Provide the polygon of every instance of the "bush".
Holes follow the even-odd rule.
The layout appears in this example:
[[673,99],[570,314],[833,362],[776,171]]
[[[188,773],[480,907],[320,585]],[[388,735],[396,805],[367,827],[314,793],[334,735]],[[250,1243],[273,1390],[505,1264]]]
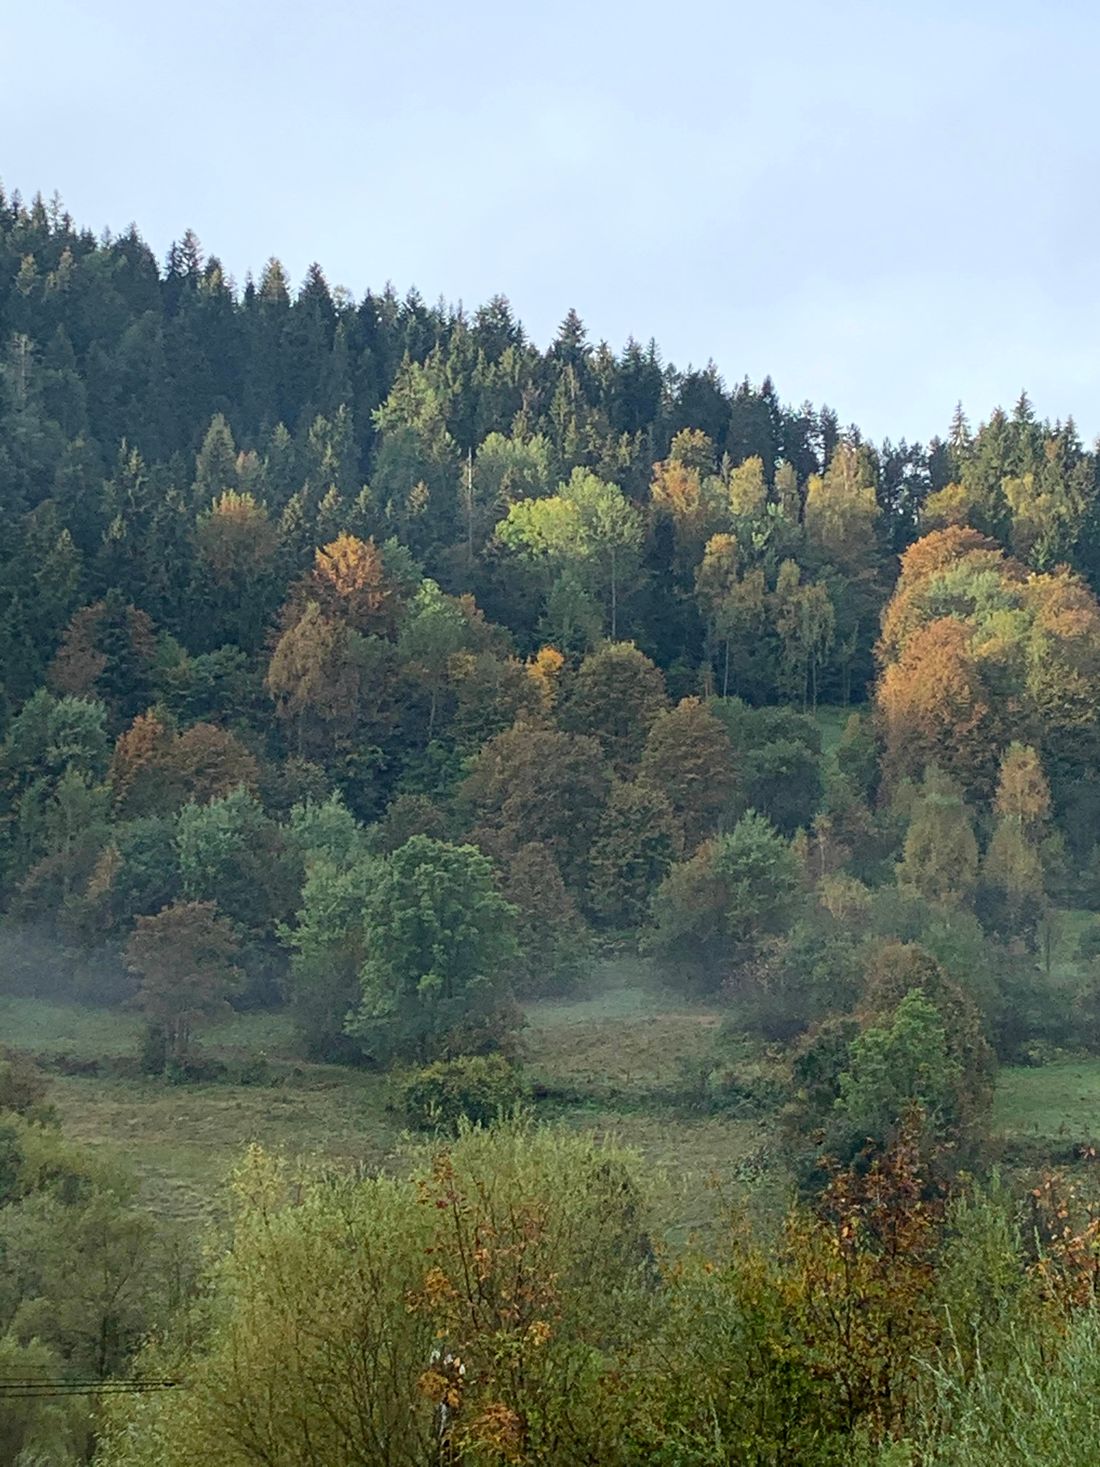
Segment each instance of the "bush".
[[196,1051],[190,1051],[167,1063],[164,1072],[164,1077],[169,1084],[178,1085],[218,1083],[227,1080],[228,1068],[222,1061],[207,1057]]
[[47,1101],[48,1083],[41,1071],[29,1057],[13,1051],[0,1056],[0,1110],[8,1110],[40,1123],[51,1123],[57,1118],[54,1109]]
[[476,1124],[487,1125],[504,1112],[511,1110],[527,1093],[519,1069],[500,1054],[485,1056],[462,1056],[452,1060],[438,1062],[410,1073],[401,1086],[401,1101],[411,1124],[423,1129],[442,1127],[457,1131],[459,1119],[465,1118]]
[[149,1022],[144,1029],[140,1054],[140,1066],[142,1073],[152,1076],[163,1076],[168,1060],[168,1049],[167,1036],[163,1025]]
[[234,1079],[236,1083],[242,1086],[269,1086],[275,1081],[272,1068],[265,1054],[261,1053],[241,1060]]
[[766,1115],[777,1110],[783,1099],[784,1086],[775,1066],[759,1059],[753,1060],[741,1059],[722,1062],[708,1070],[703,1081],[703,1092],[707,1109],[719,1112],[728,1112],[747,1117]]

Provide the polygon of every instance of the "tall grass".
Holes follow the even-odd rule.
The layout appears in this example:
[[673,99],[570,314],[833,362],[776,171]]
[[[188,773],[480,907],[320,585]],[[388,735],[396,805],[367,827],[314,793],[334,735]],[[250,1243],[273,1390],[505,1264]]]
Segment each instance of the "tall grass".
[[1082,1467],[1100,1460],[1100,1315],[1092,1308],[1072,1318],[1063,1337],[1054,1341],[1041,1331],[1021,1326],[995,1342],[995,1364],[981,1358],[968,1373],[948,1365],[934,1371],[923,1421],[909,1450],[897,1448],[883,1460],[882,1467],[912,1463],[927,1467]]

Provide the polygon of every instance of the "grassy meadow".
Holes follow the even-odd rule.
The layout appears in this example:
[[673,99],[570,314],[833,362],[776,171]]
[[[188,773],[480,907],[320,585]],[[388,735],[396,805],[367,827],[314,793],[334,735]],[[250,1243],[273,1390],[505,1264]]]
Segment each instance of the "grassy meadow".
[[[204,1033],[203,1051],[235,1068],[262,1053],[269,1064],[258,1083],[218,1082],[176,1085],[143,1077],[128,1063],[141,1047],[137,1017],[74,1005],[8,997],[0,1000],[4,1043],[37,1056],[51,1071],[51,1094],[68,1136],[119,1162],[138,1178],[144,1202],[161,1215],[194,1221],[220,1210],[226,1178],[246,1146],[254,1141],[305,1162],[371,1169],[400,1167],[409,1143],[402,1114],[391,1107],[393,1083],[387,1076],[297,1059],[291,1027],[280,1014],[244,1014]],[[595,974],[589,991],[572,999],[531,1004],[523,1041],[538,1112],[551,1123],[609,1134],[639,1150],[666,1178],[668,1232],[680,1236],[715,1221],[731,1181],[747,1169],[756,1174],[763,1137],[759,1123],[725,1115],[693,1115],[674,1102],[686,1080],[703,1063],[720,1020],[716,1010],[688,1005],[656,988],[644,964],[608,963]]]
[[[69,1137],[121,1163],[138,1179],[143,1199],[157,1214],[193,1222],[221,1211],[225,1181],[245,1146],[254,1141],[311,1165],[400,1169],[409,1144],[402,1114],[392,1107],[393,1080],[383,1075],[297,1059],[291,1025],[280,1014],[243,1014],[205,1033],[204,1051],[230,1065],[230,1076],[261,1055],[268,1063],[254,1081],[173,1085],[141,1077],[133,1060],[141,1044],[137,1016],[74,1005],[9,997],[0,1000],[4,1042],[39,1057],[52,1073],[51,1093]],[[634,1146],[663,1175],[667,1230],[674,1239],[713,1225],[725,1205],[753,1191],[763,1206],[778,1207],[785,1192],[781,1166],[772,1165],[767,1121],[726,1112],[700,1113],[684,1102],[692,1082],[708,1065],[722,1017],[718,1009],[663,991],[645,963],[630,958],[601,964],[587,989],[570,998],[529,1004],[523,1045],[537,1113],[550,1124],[591,1130]],[[1077,1148],[1100,1139],[1100,1061],[1060,1059],[1034,1068],[1007,1068],[1001,1072],[994,1117],[995,1142],[1009,1157],[1069,1159]]]

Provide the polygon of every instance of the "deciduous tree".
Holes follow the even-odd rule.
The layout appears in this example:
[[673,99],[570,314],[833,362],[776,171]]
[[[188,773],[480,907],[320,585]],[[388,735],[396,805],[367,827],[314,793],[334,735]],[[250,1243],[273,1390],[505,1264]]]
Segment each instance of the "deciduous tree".
[[658,667],[631,643],[608,643],[586,657],[569,686],[559,719],[567,730],[593,737],[599,742],[611,767],[621,776],[629,775],[639,763],[648,733],[657,717],[668,707],[664,679]]
[[682,854],[683,834],[666,795],[652,785],[638,781],[615,783],[589,852],[586,891],[587,905],[598,918],[614,927],[637,930],[647,924],[652,897],[675,860]]
[[790,846],[761,815],[751,811],[744,815],[731,832],[704,843],[689,860],[673,867],[654,896],[652,949],[660,958],[695,981],[712,986],[731,977],[765,936],[782,931],[791,919],[800,885],[798,862]]
[[239,948],[230,922],[218,914],[213,902],[186,901],[172,904],[155,915],[138,917],[126,950],[127,964],[139,979],[137,1000],[147,1021],[164,1032],[169,1058],[178,1063],[186,1061],[195,1028],[227,1012],[229,999],[236,989],[240,975],[234,962]]
[[728,734],[719,719],[698,698],[687,698],[655,719],[646,741],[640,765],[640,780],[664,794],[683,829],[686,847],[690,851],[717,829],[733,795],[736,781],[734,752]]
[[516,910],[500,895],[490,861],[474,847],[453,845],[417,835],[383,861],[366,897],[363,928],[366,955],[360,973],[362,996],[349,1030],[376,1061],[402,1056],[421,1061],[477,1051],[507,1038],[513,1024],[507,985],[509,969],[516,956]]
[[620,600],[635,573],[642,540],[642,518],[616,484],[606,482],[578,467],[555,496],[513,504],[497,531],[502,543],[537,562],[548,562],[559,574],[567,569],[589,586],[605,602],[608,634],[613,641],[618,637]]
[[520,722],[488,742],[475,757],[458,794],[472,833],[484,832],[497,848],[514,851],[533,840],[550,850],[571,890],[581,890],[587,853],[600,819],[610,785],[610,775],[596,739]]
[[949,906],[968,903],[978,879],[979,851],[970,815],[958,785],[934,765],[927,772],[906,833],[902,860],[898,868],[899,886],[913,889],[928,901]]

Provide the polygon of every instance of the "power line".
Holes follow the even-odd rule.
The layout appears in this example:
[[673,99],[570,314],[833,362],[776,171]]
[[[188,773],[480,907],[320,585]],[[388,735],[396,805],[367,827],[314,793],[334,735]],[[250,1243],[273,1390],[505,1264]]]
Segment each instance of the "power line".
[[27,1376],[18,1377],[0,1375],[0,1399],[33,1399],[37,1398],[93,1395],[138,1394],[179,1388],[183,1382],[171,1379],[150,1378],[96,1379],[74,1378],[68,1379]]

